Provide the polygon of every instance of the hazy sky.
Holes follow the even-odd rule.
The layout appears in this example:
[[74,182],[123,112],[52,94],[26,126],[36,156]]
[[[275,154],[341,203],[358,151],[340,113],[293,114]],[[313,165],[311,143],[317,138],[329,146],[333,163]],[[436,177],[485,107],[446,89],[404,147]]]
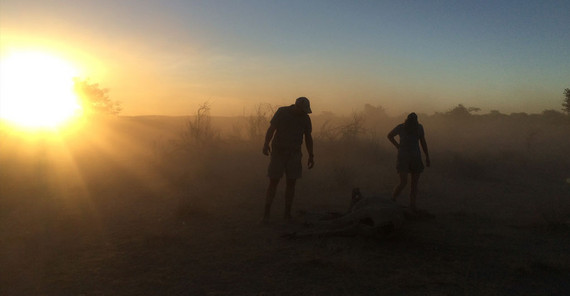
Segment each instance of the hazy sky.
[[561,109],[563,89],[570,87],[570,1],[541,0],[537,1],[306,1],[145,1],[141,0],[103,1],[52,1],[0,0],[0,37],[2,54],[20,48],[37,48],[59,53],[79,66],[84,76],[110,89],[111,98],[121,101],[126,115],[151,114],[181,115],[193,113],[200,103],[209,101],[215,115],[239,115],[253,111],[257,103],[291,104],[297,96],[309,96],[314,112],[327,111],[345,113],[361,109],[364,103],[382,106],[394,115],[411,111],[431,113],[450,109],[458,104],[483,108],[483,112],[495,109],[505,112],[540,112],[545,109]]

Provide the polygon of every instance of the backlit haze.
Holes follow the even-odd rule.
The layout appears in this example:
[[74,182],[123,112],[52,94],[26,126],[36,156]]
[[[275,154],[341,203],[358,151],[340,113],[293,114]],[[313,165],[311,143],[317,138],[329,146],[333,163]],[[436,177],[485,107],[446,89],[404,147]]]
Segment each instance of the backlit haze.
[[191,115],[201,103],[209,101],[214,115],[240,115],[251,112],[258,103],[291,104],[298,95],[310,97],[315,114],[326,111],[344,114],[361,108],[363,104],[381,105],[392,115],[413,111],[429,113],[448,110],[459,104],[482,108],[484,112],[495,109],[505,113],[517,112],[538,113],[546,109],[560,110],[563,89],[570,86],[570,1],[93,1],[48,1],[2,0],[0,4],[0,53],[2,58],[21,51],[50,52],[74,65],[81,76],[110,89],[110,97],[121,102],[124,115]]

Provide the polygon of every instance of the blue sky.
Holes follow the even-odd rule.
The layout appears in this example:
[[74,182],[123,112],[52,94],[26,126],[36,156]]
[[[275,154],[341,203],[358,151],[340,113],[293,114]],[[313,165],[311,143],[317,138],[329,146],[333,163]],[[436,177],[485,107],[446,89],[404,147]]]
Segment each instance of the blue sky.
[[111,96],[123,103],[125,114],[167,114],[176,115],[192,113],[196,106],[205,101],[211,101],[212,112],[222,115],[239,115],[259,103],[288,104],[301,95],[310,97],[315,111],[349,112],[360,109],[364,103],[383,106],[391,114],[444,111],[460,104],[505,112],[540,112],[545,109],[561,109],[562,90],[570,86],[570,1],[98,1],[2,1],[0,5],[0,39],[2,47],[43,45],[64,49],[80,62],[87,59],[85,75],[111,89]]

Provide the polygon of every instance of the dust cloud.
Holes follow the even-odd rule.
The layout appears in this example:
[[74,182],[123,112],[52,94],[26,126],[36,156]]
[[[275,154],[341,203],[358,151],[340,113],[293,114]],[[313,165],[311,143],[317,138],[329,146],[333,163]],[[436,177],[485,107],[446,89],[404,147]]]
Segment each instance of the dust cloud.
[[[97,118],[73,133],[62,135],[55,133],[18,134],[4,127],[0,134],[0,295],[122,294],[253,294],[276,295],[338,294],[413,293],[418,288],[407,281],[412,273],[424,291],[451,293],[528,292],[562,294],[570,290],[562,277],[569,272],[570,172],[570,119],[558,112],[507,114],[496,112],[478,115],[460,106],[443,113],[419,114],[419,122],[424,126],[432,164],[421,176],[417,206],[435,215],[435,220],[411,223],[394,239],[336,238],[289,241],[278,237],[288,226],[281,223],[284,184],[280,184],[272,215],[272,225],[261,227],[268,158],[261,153],[264,135],[276,106],[259,105],[251,115],[235,117],[210,117],[207,107],[191,117],[146,116]],[[312,115],[316,166],[311,170],[304,169],[292,210],[314,209],[342,211],[348,207],[351,189],[358,186],[365,194],[389,196],[398,179],[396,172],[396,151],[385,137],[392,128],[405,120],[405,116],[388,116],[382,107],[367,105],[347,117],[326,113]],[[407,206],[407,188],[399,200],[401,206]],[[493,264],[480,262],[487,255]],[[368,274],[368,282],[357,274]]]

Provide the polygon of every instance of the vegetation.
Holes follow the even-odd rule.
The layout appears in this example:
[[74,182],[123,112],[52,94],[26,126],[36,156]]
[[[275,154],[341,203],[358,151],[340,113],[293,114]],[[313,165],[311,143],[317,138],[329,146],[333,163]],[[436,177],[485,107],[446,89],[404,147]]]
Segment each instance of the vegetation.
[[116,115],[120,113],[122,109],[118,101],[111,100],[109,94],[109,89],[103,88],[97,83],[92,83],[87,79],[83,80],[75,77],[74,82],[74,89],[80,98],[84,111],[88,114],[105,114]]
[[191,150],[195,148],[203,149],[209,145],[213,145],[219,138],[219,133],[212,125],[210,113],[210,105],[206,102],[199,106],[194,117],[189,120],[188,121],[185,128],[182,132],[179,140],[177,144],[182,150]]
[[260,140],[264,137],[271,118],[277,109],[275,106],[268,104],[260,104],[256,106],[255,113],[248,116],[247,119],[247,139],[254,141]]
[[[210,106],[203,103],[192,117],[118,117],[93,126],[79,137],[33,143],[5,135],[0,152],[0,242],[0,295],[75,295],[86,294],[155,295],[203,294],[236,295],[519,295],[567,295],[570,234],[570,193],[569,122],[560,112],[502,114],[498,110],[482,115],[465,107],[431,115],[419,114],[419,120],[424,126],[433,164],[421,177],[418,206],[437,216],[430,221],[407,221],[402,231],[389,238],[342,237],[287,240],[280,235],[301,226],[302,221],[289,225],[280,224],[281,196],[277,196],[272,225],[259,227],[266,186],[267,157],[261,154],[263,132],[273,112],[255,112],[251,117],[221,118],[210,115]],[[364,195],[388,196],[397,180],[395,165],[396,150],[386,139],[386,133],[406,116],[388,117],[382,107],[366,106],[348,117],[328,113],[312,115],[315,143],[315,168],[304,171],[295,197],[294,210],[346,211],[352,187],[360,187]],[[406,206],[405,194],[398,202]],[[152,142],[161,147],[154,152]]]
[[566,112],[567,115],[570,115],[570,88],[568,88],[563,91],[564,96],[564,101],[562,104],[562,111]]

